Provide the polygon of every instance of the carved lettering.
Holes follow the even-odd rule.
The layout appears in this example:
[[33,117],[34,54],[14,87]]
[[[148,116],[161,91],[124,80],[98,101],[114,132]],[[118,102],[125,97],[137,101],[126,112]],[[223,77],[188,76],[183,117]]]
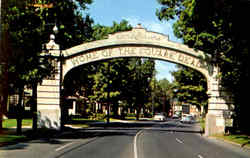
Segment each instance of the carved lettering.
[[152,49],[145,47],[140,49],[140,54],[143,54],[141,55],[145,54],[150,56],[152,52]]
[[112,49],[104,49],[106,50],[102,50],[102,56],[106,57],[110,57],[112,54]]
[[190,65],[195,66],[195,64],[196,62],[194,58],[193,58],[190,63]]
[[122,56],[132,55],[135,54],[135,48],[131,47],[127,47],[123,48],[119,48],[120,54]]
[[87,62],[89,60],[93,60],[98,58],[98,56],[96,52],[91,52],[87,54],[86,55]]
[[79,63],[79,61],[77,57],[73,58],[72,57],[71,61],[74,66],[78,65]]
[[196,65],[195,66],[195,67],[200,68],[201,68],[201,64],[200,61],[197,61]]
[[161,49],[159,48],[153,48],[152,51],[152,55],[155,56],[161,56]]
[[[115,38],[120,40],[123,39],[138,40],[151,40],[158,41],[162,39],[163,38],[162,35],[158,35],[154,33],[150,32],[151,33],[146,33],[139,32],[135,33],[126,33],[120,34],[122,33],[115,35]],[[166,36],[165,38],[167,38]]]
[[135,50],[136,51],[137,50],[133,47],[131,47],[129,52],[127,53],[130,55],[136,54]]
[[175,53],[166,49],[164,51],[164,57],[168,59],[175,60]]
[[105,49],[86,53],[86,54],[75,57],[71,59],[71,61],[74,66],[79,65],[82,63],[102,58],[115,57],[133,56],[136,54],[140,56],[153,57],[172,61],[183,64],[193,66],[191,67],[201,68],[202,64],[198,59],[192,56],[185,54],[169,49],[165,48],[149,47],[144,46],[146,47],[121,47]]
[[80,62],[84,62],[85,60],[85,55],[82,55],[78,57],[78,58]]
[[190,59],[191,57],[185,55],[184,59],[184,63],[189,64]]
[[184,58],[185,57],[181,54],[179,54],[178,59],[178,61],[183,62]]

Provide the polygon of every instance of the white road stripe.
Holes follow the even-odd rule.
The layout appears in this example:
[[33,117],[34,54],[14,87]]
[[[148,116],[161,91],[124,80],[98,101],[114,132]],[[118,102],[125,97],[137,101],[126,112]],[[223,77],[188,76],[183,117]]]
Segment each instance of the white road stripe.
[[71,142],[71,143],[66,144],[56,149],[55,150],[55,151],[59,151],[73,144],[75,142]]
[[182,144],[183,144],[183,141],[182,141],[177,138],[176,137],[176,141]]
[[198,158],[203,158],[203,155],[202,157],[199,153]]
[[134,138],[134,158],[138,158],[137,147],[137,138],[142,132],[142,130],[140,130],[136,135]]

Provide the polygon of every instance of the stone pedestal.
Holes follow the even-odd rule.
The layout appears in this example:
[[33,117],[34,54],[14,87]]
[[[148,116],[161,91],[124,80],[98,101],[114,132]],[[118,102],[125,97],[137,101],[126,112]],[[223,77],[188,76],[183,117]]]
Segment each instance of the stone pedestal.
[[225,132],[225,118],[224,120],[223,116],[219,116],[215,114],[210,114],[209,112],[206,116],[205,131],[205,136],[209,136],[217,134],[224,134]]
[[38,121],[38,127],[41,128],[49,128],[60,129],[61,110],[60,107],[60,82],[57,80],[43,80],[42,84],[38,86],[37,91],[37,101]]

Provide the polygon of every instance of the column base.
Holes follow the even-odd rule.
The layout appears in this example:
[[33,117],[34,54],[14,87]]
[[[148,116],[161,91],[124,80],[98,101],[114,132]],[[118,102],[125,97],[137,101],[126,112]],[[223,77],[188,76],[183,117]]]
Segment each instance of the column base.
[[208,113],[206,116],[205,129],[205,136],[209,136],[217,134],[224,134],[225,132],[225,118],[224,120],[223,116],[220,116],[213,114]]
[[61,126],[61,122],[60,117],[61,114],[60,109],[42,109],[38,111],[38,128],[46,128],[60,130]]

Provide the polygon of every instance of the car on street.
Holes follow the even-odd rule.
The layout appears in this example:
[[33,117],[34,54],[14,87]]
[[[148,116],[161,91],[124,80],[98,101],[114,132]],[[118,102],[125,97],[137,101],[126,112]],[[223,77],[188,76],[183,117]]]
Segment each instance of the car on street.
[[179,121],[182,123],[194,123],[194,119],[192,115],[183,115],[181,120]]
[[158,113],[154,115],[153,120],[156,121],[166,121],[167,120],[164,114]]
[[174,119],[179,119],[180,118],[179,115],[175,114],[171,117]]

